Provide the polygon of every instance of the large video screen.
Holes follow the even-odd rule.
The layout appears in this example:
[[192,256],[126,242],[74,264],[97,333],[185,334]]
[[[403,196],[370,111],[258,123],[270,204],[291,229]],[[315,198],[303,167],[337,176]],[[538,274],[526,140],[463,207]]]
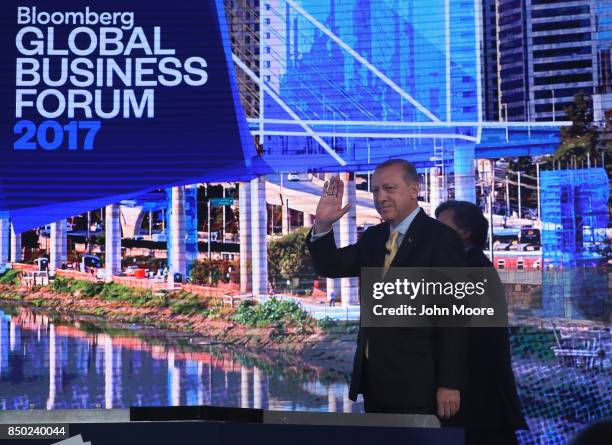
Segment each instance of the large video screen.
[[[5,104],[0,114],[0,409],[7,411],[212,405],[277,411],[363,413],[369,410],[362,395],[351,401],[351,382],[362,327],[358,272],[335,276],[322,272],[326,258],[317,257],[311,230],[323,221],[320,206],[336,177],[343,181],[338,205],[351,207],[331,224],[335,246],[367,245],[390,219],[381,197],[379,164],[389,159],[409,160],[415,169],[411,199],[433,220],[439,205],[451,199],[468,199],[486,224],[480,249],[500,278],[508,311],[507,336],[512,371],[525,428],[515,431],[519,444],[562,445],[587,426],[612,416],[612,273],[610,110],[612,106],[612,41],[607,2],[588,0],[574,2],[483,0],[205,0],[182,2],[65,2],[12,1],[0,6],[0,96]],[[389,229],[375,247],[360,250],[360,266],[387,267]],[[474,347],[470,354],[485,364],[495,351]],[[399,249],[420,240],[402,231]],[[409,254],[418,257],[431,247],[420,245]]]

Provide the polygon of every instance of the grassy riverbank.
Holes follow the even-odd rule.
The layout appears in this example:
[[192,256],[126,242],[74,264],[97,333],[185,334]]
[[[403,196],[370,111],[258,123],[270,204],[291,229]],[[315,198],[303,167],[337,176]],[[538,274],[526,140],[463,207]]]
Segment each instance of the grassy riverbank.
[[0,298],[20,305],[33,306],[65,314],[96,316],[108,321],[124,323],[130,323],[197,334],[219,342],[244,346],[250,348],[271,350],[301,354],[303,358],[332,363],[343,372],[349,372],[356,340],[357,324],[339,324],[330,320],[315,320],[295,302],[272,299],[263,304],[245,300],[238,308],[231,308],[220,304],[219,300],[207,299],[182,291],[166,291],[153,293],[149,290],[133,288],[112,283],[99,283],[63,278],[54,279],[49,286],[27,289],[19,286],[15,271],[9,271],[0,276]]

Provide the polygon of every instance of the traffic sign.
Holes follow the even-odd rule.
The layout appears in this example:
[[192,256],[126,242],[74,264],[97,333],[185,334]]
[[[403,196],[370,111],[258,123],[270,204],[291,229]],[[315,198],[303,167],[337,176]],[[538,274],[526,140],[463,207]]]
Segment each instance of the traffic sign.
[[227,198],[211,198],[210,201],[211,206],[229,206],[233,204],[234,203],[234,199],[233,198],[229,198],[225,197]]

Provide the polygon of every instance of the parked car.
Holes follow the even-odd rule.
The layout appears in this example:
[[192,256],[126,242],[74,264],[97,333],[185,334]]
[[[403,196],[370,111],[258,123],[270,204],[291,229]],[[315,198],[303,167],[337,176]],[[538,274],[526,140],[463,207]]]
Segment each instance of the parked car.
[[530,244],[524,243],[513,243],[515,244],[511,244],[508,248],[509,251],[526,251],[529,245]]
[[287,180],[292,182],[303,181],[309,181],[310,179],[310,175],[306,173],[302,173],[292,172],[287,174]]
[[90,269],[93,268],[97,269],[102,268],[102,264],[101,260],[98,256],[90,254],[85,254],[81,256],[80,269],[81,272],[89,272]]

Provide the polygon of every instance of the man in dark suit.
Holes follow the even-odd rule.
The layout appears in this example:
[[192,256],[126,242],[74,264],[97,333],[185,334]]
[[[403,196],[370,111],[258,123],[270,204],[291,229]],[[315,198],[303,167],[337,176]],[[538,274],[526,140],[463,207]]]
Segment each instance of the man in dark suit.
[[[334,278],[359,276],[362,267],[452,267],[466,265],[462,243],[455,232],[427,215],[418,205],[417,199],[419,188],[417,173],[413,165],[403,160],[394,159],[384,162],[376,168],[372,178],[374,204],[384,222],[368,229],[356,244],[340,248],[336,247],[332,225],[347,212],[351,204],[342,207],[343,183],[337,176],[325,183],[316,211],[315,223],[307,238],[307,244],[312,256],[315,269],[319,275]],[[363,393],[366,412],[437,414],[442,418],[452,417],[459,410],[462,390],[467,380],[466,346],[467,334],[463,328],[366,328],[360,327],[353,368],[349,397],[355,402],[358,393]]]
[[[472,327],[468,333],[468,387],[463,402],[461,415],[450,421],[449,425],[466,427],[466,445],[517,444],[515,429],[527,428],[521,412],[511,362],[508,328],[490,328]],[[488,222],[477,205],[465,201],[446,201],[435,210],[436,218],[457,232],[463,241],[467,257],[467,266],[493,268],[492,264],[483,252],[487,240]],[[495,304],[507,311],[505,300]],[[493,276],[501,288],[501,282],[496,271]]]

